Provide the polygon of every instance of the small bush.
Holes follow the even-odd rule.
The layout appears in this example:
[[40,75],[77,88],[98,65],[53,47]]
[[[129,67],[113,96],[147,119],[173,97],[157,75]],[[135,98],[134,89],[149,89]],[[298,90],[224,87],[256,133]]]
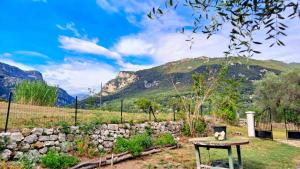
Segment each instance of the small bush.
[[126,139],[119,137],[116,139],[115,147],[114,145],[114,151],[115,153],[119,153],[128,151],[129,145],[129,141]]
[[198,134],[203,134],[205,130],[206,126],[206,124],[204,120],[202,119],[198,119],[200,120],[196,120],[194,123],[194,127],[197,135]]
[[92,158],[99,155],[99,153],[95,144],[91,143],[91,142],[88,136],[86,136],[82,139],[79,139],[75,141],[75,145],[76,147],[75,149],[79,156],[87,156],[88,158]]
[[162,134],[157,137],[155,141],[155,145],[161,145],[159,146],[168,145],[175,145],[176,143],[176,141],[172,134],[168,133],[164,133],[166,134]]
[[33,169],[35,167],[36,163],[38,163],[40,160],[40,158],[32,155],[25,154],[24,153],[18,161],[22,169]]
[[142,133],[144,134],[139,134],[132,136],[129,140],[122,138],[118,138],[115,145],[114,151],[117,153],[128,151],[130,151],[133,156],[138,156],[142,153],[144,149],[149,148],[153,145],[153,141],[151,137],[151,136],[146,133]]
[[42,166],[45,167],[52,169],[63,169],[68,168],[75,165],[79,163],[79,160],[75,157],[72,156],[59,154],[58,152],[51,150],[46,154],[46,155],[42,157],[41,162],[42,160]]
[[188,124],[186,123],[185,122],[181,131],[184,136],[191,136],[190,128]]

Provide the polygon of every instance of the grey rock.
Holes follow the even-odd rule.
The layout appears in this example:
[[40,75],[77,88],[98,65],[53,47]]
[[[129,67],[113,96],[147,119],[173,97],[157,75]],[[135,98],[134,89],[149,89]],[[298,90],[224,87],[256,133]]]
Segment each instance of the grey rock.
[[71,133],[76,134],[79,129],[79,127],[77,126],[72,126],[70,127]]
[[75,137],[74,134],[68,134],[67,137],[67,141],[73,142]]
[[104,141],[103,144],[104,147],[107,148],[112,148],[113,146],[113,142],[109,141]]
[[49,139],[52,141],[54,141],[58,140],[58,135],[50,135]]
[[49,141],[50,140],[50,136],[40,136],[38,140],[41,141]]
[[97,150],[101,150],[100,151],[104,149],[104,148],[100,143],[97,148],[99,149]]
[[18,147],[17,146],[16,142],[13,142],[8,145],[7,146],[8,149],[14,150]]
[[12,151],[8,150],[10,149],[5,149],[0,155],[0,159],[5,160],[3,161],[8,161],[10,159],[12,155]]
[[41,154],[43,154],[47,153],[48,149],[49,148],[45,147],[39,150],[40,155]]
[[118,130],[118,124],[108,124],[108,129],[110,130],[114,130],[114,131]]
[[15,142],[19,142],[23,140],[24,138],[24,137],[21,132],[14,132],[16,133],[11,133],[10,137],[10,141]]
[[49,147],[50,146],[54,146],[55,144],[55,142],[53,141],[45,141],[44,145]]
[[38,135],[39,136],[43,134],[43,128],[34,128],[32,131],[32,133]]
[[30,144],[26,143],[22,143],[20,149],[20,150],[25,152],[29,150],[30,148]]
[[33,135],[30,135],[24,138],[24,141],[30,144],[31,144],[37,141],[38,138],[36,134],[31,134]]
[[16,151],[18,152],[15,152],[14,159],[20,159],[23,155],[24,153],[20,151]]
[[60,142],[62,142],[66,141],[66,135],[63,133],[59,133],[58,138]]
[[52,129],[44,129],[44,133],[47,135],[52,135],[54,133],[54,129],[50,128]]

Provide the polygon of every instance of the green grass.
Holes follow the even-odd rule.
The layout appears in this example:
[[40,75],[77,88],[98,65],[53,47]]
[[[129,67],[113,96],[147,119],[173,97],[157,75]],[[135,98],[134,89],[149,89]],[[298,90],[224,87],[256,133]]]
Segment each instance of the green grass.
[[[250,144],[241,146],[242,157],[244,165],[244,169],[294,169],[300,162],[300,148],[295,147],[285,144],[270,140],[266,140],[254,138],[250,138]],[[162,161],[175,166],[182,166],[178,168],[194,169],[196,165],[195,159],[194,148],[192,144],[187,141],[188,138],[182,138],[180,142],[182,144],[182,148],[173,150],[169,150],[150,157],[146,159],[144,165],[150,163],[154,166],[161,167],[162,165]],[[221,149],[210,149],[208,154],[208,150],[204,148],[200,148],[202,163],[211,164],[212,161],[219,161],[228,162],[227,154],[227,150]],[[236,138],[233,134],[237,131],[241,132],[243,137],[247,136],[247,128],[228,126],[228,138]],[[274,137],[285,139],[285,134],[284,130],[276,129],[274,133]],[[233,155],[235,163],[237,163],[237,159],[236,148],[233,148]]]

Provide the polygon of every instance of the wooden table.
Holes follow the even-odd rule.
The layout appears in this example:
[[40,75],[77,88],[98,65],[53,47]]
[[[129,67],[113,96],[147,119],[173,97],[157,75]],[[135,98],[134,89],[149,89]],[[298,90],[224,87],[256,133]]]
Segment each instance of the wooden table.
[[189,142],[193,143],[195,148],[196,161],[197,165],[197,169],[201,169],[201,167],[217,168],[221,169],[221,167],[214,167],[206,165],[201,164],[201,158],[200,151],[200,147],[204,147],[208,149],[212,148],[221,149],[226,149],[228,150],[229,168],[230,169],[234,169],[234,166],[232,154],[232,146],[236,146],[238,159],[238,163],[239,169],[242,169],[243,167],[242,161],[241,152],[240,146],[245,144],[249,144],[249,140],[241,138],[233,138],[227,139],[223,141],[218,141],[213,137],[204,137],[200,138],[195,138],[189,139]]

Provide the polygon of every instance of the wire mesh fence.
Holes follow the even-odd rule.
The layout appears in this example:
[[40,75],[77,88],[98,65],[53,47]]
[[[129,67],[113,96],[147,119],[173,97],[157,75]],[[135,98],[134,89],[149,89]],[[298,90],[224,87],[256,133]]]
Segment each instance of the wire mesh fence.
[[[70,105],[66,107],[48,106],[39,106],[27,104],[21,104],[17,103],[12,100],[10,105],[8,123],[7,127],[10,131],[10,129],[23,128],[44,127],[48,127],[59,126],[63,124],[72,125],[80,125],[85,123],[96,122],[94,121],[105,123],[134,123],[143,122],[151,120],[154,120],[153,115],[149,116],[149,113],[142,113],[138,111],[130,112],[122,111],[122,108],[127,107],[126,102],[123,102],[123,106],[121,109],[121,101],[117,108],[120,111],[110,111],[101,109],[101,107],[85,108],[78,106],[74,105]],[[3,131],[5,128],[9,102],[0,102],[0,131]],[[173,113],[165,113],[161,112],[155,114],[156,120],[158,121],[173,120]]]

